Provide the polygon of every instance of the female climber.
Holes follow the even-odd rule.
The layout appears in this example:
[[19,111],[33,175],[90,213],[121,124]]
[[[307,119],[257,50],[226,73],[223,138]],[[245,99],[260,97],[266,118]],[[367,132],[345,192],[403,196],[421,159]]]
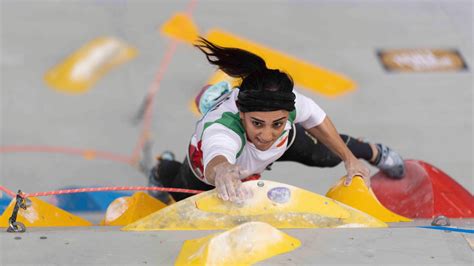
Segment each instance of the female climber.
[[[151,172],[149,178],[150,185],[201,190],[209,190],[216,188],[218,196],[223,200],[240,201],[253,196],[241,183],[250,180],[258,179],[263,171],[267,169],[276,161],[295,161],[309,166],[324,167],[334,167],[343,161],[346,173],[345,185],[349,184],[354,176],[362,176],[367,183],[369,179],[369,169],[359,158],[365,160],[393,178],[402,178],[405,170],[401,156],[385,145],[365,142],[346,135],[340,135],[327,115],[314,101],[294,90],[294,84],[290,76],[278,69],[268,69],[263,58],[242,49],[221,47],[201,37],[195,46],[205,54],[208,61],[230,76],[243,80],[238,88],[230,89],[222,83],[206,88],[201,92],[199,102],[203,116],[197,123],[189,145],[186,160],[182,163],[176,162],[171,152],[164,152]],[[152,195],[165,202],[170,202],[170,194],[174,200],[178,201],[191,195],[182,193],[169,193],[156,191]],[[209,94],[213,96],[209,102]]]

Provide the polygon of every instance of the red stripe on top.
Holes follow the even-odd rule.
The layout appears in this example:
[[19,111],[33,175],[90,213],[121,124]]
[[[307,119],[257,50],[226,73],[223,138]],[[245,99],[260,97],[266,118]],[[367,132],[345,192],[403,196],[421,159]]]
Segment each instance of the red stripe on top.
[[287,135],[280,143],[278,143],[276,147],[280,147],[284,145],[288,137]]

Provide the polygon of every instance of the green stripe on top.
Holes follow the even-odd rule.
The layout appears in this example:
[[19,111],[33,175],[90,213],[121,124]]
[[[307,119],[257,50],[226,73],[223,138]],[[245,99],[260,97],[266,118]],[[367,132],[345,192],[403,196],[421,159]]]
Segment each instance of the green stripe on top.
[[288,120],[292,123],[294,123],[296,116],[296,109],[294,110],[289,113],[289,116]]
[[221,124],[230,129],[238,135],[241,139],[242,144],[240,149],[238,153],[237,154],[237,158],[238,158],[243,150],[245,143],[246,143],[245,130],[241,122],[240,118],[239,113],[224,112],[220,118],[214,121],[205,123],[200,138],[201,140],[205,129],[215,123]]
[[[292,124],[294,124],[294,121],[296,117],[296,110],[294,110],[289,113],[288,121]],[[279,137],[283,136],[288,130],[284,130],[280,135]]]

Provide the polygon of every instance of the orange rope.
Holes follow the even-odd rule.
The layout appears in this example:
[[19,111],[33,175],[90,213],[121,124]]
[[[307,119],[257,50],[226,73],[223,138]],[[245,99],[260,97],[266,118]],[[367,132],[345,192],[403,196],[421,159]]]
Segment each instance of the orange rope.
[[16,193],[10,190],[3,186],[0,186],[0,190],[5,192],[7,194],[12,197],[15,197],[16,195]]
[[90,149],[83,149],[67,147],[40,146],[27,146],[14,145],[10,146],[6,146],[0,147],[0,153],[26,152],[32,152],[55,153],[60,153],[73,155],[86,156],[88,153],[96,157],[110,160],[128,164],[132,162],[131,158],[123,155],[119,155],[108,152],[92,150]]
[[135,159],[139,157],[139,155],[143,148],[149,136],[148,135],[150,131],[153,114],[154,99],[160,87],[160,83],[163,77],[165,72],[169,65],[178,44],[178,41],[174,40],[168,47],[164,59],[161,64],[153,82],[150,87],[147,97],[145,113],[143,127],[141,135],[135,148],[132,154],[131,158]]

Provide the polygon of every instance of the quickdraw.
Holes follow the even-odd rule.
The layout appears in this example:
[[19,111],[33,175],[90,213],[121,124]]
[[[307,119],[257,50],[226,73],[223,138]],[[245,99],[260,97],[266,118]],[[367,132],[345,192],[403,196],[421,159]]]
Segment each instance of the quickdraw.
[[24,224],[20,222],[17,222],[17,218],[18,212],[20,208],[26,210],[27,206],[25,197],[23,197],[23,193],[19,190],[16,196],[16,202],[10,218],[9,219],[9,227],[7,228],[7,232],[9,232],[22,233],[26,231],[26,228]]

